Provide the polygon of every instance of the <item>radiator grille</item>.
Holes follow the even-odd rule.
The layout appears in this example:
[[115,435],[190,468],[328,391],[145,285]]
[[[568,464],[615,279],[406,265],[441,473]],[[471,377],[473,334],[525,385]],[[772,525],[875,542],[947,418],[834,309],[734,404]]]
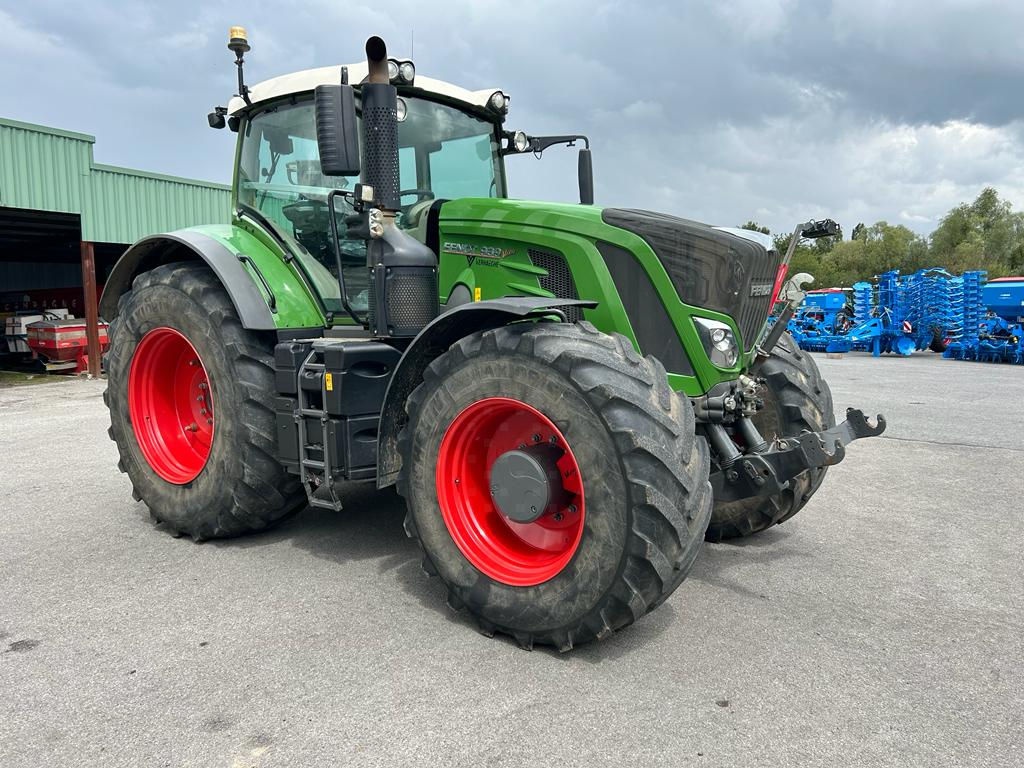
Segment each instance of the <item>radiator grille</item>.
[[748,238],[703,224],[663,214],[629,209],[604,209],[602,216],[606,223],[634,232],[645,240],[658,257],[683,302],[724,313],[734,318],[745,350],[753,347],[769,313],[772,288],[781,259],[781,255]]
[[[540,288],[552,292],[556,298],[571,299],[579,299],[578,293],[570,271],[563,255],[556,253],[533,249],[528,249],[528,256],[533,264],[547,271],[547,275],[539,277]],[[574,306],[561,308],[569,322],[576,323],[583,321],[583,313],[582,308]]]

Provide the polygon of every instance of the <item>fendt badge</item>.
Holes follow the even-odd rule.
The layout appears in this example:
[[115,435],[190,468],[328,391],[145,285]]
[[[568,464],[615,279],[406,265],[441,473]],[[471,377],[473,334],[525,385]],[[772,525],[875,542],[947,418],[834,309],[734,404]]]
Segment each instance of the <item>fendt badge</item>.
[[479,246],[471,244],[450,242],[444,242],[442,251],[446,253],[463,255],[467,257],[471,266],[477,258],[496,260],[502,259],[515,253],[515,249],[509,248],[500,248],[492,246]]

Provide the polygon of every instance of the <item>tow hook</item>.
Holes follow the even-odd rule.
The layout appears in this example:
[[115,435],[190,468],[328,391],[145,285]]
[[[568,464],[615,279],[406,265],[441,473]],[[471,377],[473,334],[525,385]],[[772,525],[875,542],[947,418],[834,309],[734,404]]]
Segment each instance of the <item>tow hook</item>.
[[723,469],[711,474],[710,478],[716,501],[733,501],[745,498],[775,494],[788,487],[790,480],[803,472],[837,464],[845,458],[845,446],[854,440],[881,435],[886,430],[885,416],[877,415],[874,426],[860,410],[849,408],[845,422],[822,432],[806,432],[798,437],[777,441],[766,451],[737,456]]

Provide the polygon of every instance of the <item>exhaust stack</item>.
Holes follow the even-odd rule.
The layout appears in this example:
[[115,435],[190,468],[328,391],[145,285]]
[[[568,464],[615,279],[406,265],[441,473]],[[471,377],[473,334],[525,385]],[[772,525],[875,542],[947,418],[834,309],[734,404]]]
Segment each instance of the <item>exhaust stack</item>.
[[362,84],[361,90],[364,137],[362,152],[362,182],[373,187],[376,199],[385,213],[385,225],[389,225],[391,217],[386,214],[395,212],[400,208],[399,193],[399,181],[397,101],[397,89],[389,82],[386,44],[380,37],[374,36],[368,39],[365,47],[369,71],[368,81]]

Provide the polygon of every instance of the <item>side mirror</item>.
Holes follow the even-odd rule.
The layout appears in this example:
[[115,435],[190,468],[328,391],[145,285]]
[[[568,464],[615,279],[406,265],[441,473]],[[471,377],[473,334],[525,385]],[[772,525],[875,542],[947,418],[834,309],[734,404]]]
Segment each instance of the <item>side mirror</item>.
[[360,163],[357,120],[353,88],[348,85],[318,85],[315,90],[315,114],[317,141],[322,173],[326,176],[357,176],[360,172]]
[[594,203],[594,187],[591,152],[589,148],[583,148],[579,149],[578,171],[580,203],[590,205]]

